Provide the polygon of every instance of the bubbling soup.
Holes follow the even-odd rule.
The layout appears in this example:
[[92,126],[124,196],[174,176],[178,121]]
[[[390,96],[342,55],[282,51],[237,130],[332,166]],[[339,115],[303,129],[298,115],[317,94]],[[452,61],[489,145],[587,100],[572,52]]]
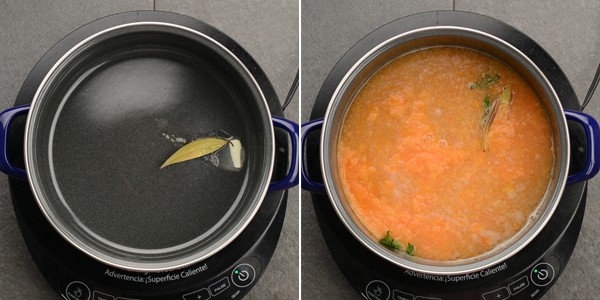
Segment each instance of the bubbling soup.
[[380,243],[391,250],[431,260],[448,261],[474,257],[489,251],[517,234],[527,223],[544,197],[549,185],[554,161],[553,135],[546,111],[538,96],[525,79],[503,62],[479,52],[459,47],[435,47],[421,50],[404,55],[389,63],[374,74],[357,93],[343,122],[337,149],[337,161],[343,193],[356,216],[369,233],[380,239]]

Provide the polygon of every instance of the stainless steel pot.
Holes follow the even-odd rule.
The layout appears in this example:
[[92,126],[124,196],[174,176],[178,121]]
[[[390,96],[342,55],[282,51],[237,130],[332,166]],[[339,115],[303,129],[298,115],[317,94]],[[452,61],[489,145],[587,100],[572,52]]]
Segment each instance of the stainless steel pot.
[[[257,65],[240,46],[221,32],[202,22],[170,13],[146,12],[145,20],[121,23],[91,35],[65,53],[44,77],[30,106],[15,107],[0,114],[0,149],[0,170],[12,176],[27,179],[40,208],[54,229],[76,248],[102,263],[123,269],[143,272],[173,270],[204,260],[230,244],[246,227],[259,209],[267,192],[297,185],[296,144],[298,128],[293,122],[271,116],[263,91],[257,81],[267,81]],[[198,160],[160,170],[159,165],[182,145],[175,145],[175,136],[187,136],[188,140],[208,134],[215,130],[223,130],[241,140],[246,158],[239,170],[226,170]],[[24,143],[26,171],[14,166],[6,156],[8,128],[13,118],[28,112]],[[291,157],[289,173],[280,182],[270,182],[276,153],[274,126],[284,129],[291,138]],[[201,24],[194,29],[183,24]],[[164,19],[179,20],[172,24]]]
[[[544,227],[556,209],[566,184],[587,180],[597,174],[600,165],[597,159],[600,152],[596,144],[600,130],[596,121],[584,113],[564,110],[554,89],[538,66],[516,47],[489,33],[461,26],[418,26],[414,30],[392,35],[385,40],[370,45],[361,57],[353,56],[354,63],[336,88],[323,119],[318,119],[303,125],[302,144],[305,144],[308,135],[311,131],[321,128],[320,147],[320,163],[324,184],[311,180],[304,164],[302,170],[302,188],[317,192],[326,192],[337,215],[348,230],[369,250],[390,262],[404,268],[423,273],[446,275],[470,273],[499,263],[516,254],[530,242]],[[426,48],[441,46],[464,47],[488,54],[506,63],[524,76],[542,100],[548,115],[552,130],[555,144],[555,155],[552,176],[546,193],[530,222],[508,241],[488,252],[473,258],[450,261],[435,261],[395,254],[378,244],[379,238],[370,234],[357,218],[347,200],[341,187],[336,157],[338,141],[343,121],[356,94],[367,79],[390,61],[404,54]],[[586,131],[588,157],[584,170],[577,174],[568,176],[570,153],[567,119],[579,122]],[[380,36],[372,38],[369,36],[354,47],[365,47],[372,40],[376,41]]]

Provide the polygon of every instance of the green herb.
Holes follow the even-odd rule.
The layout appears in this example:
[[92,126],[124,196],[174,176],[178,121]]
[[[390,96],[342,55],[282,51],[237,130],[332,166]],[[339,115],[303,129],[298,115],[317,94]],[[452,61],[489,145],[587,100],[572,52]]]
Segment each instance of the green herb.
[[483,77],[475,83],[470,84],[469,87],[470,89],[481,88],[485,88],[490,86],[497,82],[500,78],[500,74],[492,75],[486,73]]
[[512,98],[511,89],[510,85],[507,85],[504,89],[500,97],[495,100],[490,104],[490,96],[488,95],[484,100],[484,105],[485,111],[481,121],[482,131],[482,147],[484,152],[487,151],[487,137],[490,125],[491,125],[497,113],[499,105],[503,105],[510,106]]
[[400,251],[401,251],[402,245],[397,241],[392,238],[390,234],[390,231],[388,230],[385,237],[380,240],[380,244],[389,249],[393,251],[397,250]]
[[407,254],[411,256],[414,256],[415,254],[415,248],[413,244],[409,243],[408,243],[406,251],[406,255]]
[[498,104],[499,100],[494,100],[496,101],[493,101],[484,114],[481,121],[482,131],[482,144],[484,153],[487,149],[487,137],[490,125],[494,119],[497,112]]
[[490,96],[488,95],[487,94],[484,100],[484,107],[486,115],[488,113],[489,113],[490,100]]
[[189,160],[201,157],[212,153],[221,150],[228,142],[227,140],[220,138],[212,137],[208,137],[195,140],[182,147],[167,159],[160,168],[161,169],[172,164],[178,163]]

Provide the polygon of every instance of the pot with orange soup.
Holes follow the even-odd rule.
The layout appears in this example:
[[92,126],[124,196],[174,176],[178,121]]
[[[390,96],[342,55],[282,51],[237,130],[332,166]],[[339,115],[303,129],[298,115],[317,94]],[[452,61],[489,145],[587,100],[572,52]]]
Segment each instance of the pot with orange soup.
[[[592,117],[581,112],[563,110],[556,93],[544,74],[526,55],[510,44],[490,34],[468,28],[448,26],[433,26],[402,33],[374,47],[355,63],[336,88],[324,118],[303,125],[303,145],[310,132],[321,129],[320,152],[322,184],[309,178],[304,167],[302,171],[302,187],[315,192],[325,192],[342,223],[365,247],[393,264],[418,272],[443,275],[464,274],[480,270],[507,259],[523,248],[540,232],[554,212],[566,184],[587,180],[596,175],[600,167],[599,150],[596,143],[600,129]],[[588,156],[583,171],[568,176],[570,154],[567,119],[580,123],[585,130]]]

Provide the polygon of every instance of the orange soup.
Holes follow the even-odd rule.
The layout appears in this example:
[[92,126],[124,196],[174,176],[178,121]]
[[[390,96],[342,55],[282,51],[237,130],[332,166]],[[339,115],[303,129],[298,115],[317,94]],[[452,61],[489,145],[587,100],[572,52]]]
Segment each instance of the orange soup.
[[[518,73],[500,61],[473,50],[451,47],[440,47],[422,50],[399,57],[374,74],[357,94],[344,120],[338,144],[338,164],[343,192],[358,219],[371,234],[382,239],[381,243],[389,248],[427,259],[447,261],[473,257],[487,252],[513,236],[522,229],[545,195],[551,176],[554,159],[553,137],[546,112],[535,92]],[[388,246],[391,240],[396,247]]]

